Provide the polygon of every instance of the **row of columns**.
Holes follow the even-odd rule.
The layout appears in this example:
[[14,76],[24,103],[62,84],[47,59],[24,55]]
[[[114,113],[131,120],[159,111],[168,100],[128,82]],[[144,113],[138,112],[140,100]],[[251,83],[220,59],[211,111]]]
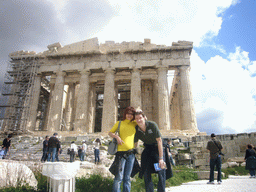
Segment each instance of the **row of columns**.
[[[88,107],[92,107],[92,105],[89,101],[89,97],[93,97],[92,96],[89,78],[90,72],[86,70],[81,70],[80,86],[77,98],[74,123],[74,130],[79,132],[81,131],[86,132],[93,131],[88,129],[92,124],[93,119],[90,110],[88,113]],[[117,115],[117,105],[115,85],[115,73],[114,69],[109,68],[105,70],[104,98],[103,103],[102,132],[106,132],[109,131],[116,121]],[[48,121],[47,130],[52,131],[58,131],[60,128],[62,118],[62,110],[65,72],[57,72],[56,80],[54,88],[51,94],[52,98],[50,103],[50,107],[48,115]],[[168,69],[163,66],[158,68],[158,81],[157,79],[158,87],[158,121],[160,129],[170,130],[171,126],[170,121],[169,99],[167,75]],[[187,67],[180,67],[181,92],[182,102],[181,107],[182,121],[184,121],[184,126],[190,128],[189,124],[191,121],[195,121],[194,114],[191,114],[191,97],[190,86]],[[134,68],[131,75],[131,98],[130,105],[136,108],[141,106],[141,78],[140,69]],[[30,131],[35,126],[37,105],[40,91],[41,76],[37,76],[34,85],[35,93],[33,97],[33,106],[30,115],[29,127]],[[67,105],[74,106],[71,102],[74,102],[75,93],[74,86],[70,86],[70,90],[68,92],[68,101]],[[72,111],[66,111],[66,117],[70,123]]]

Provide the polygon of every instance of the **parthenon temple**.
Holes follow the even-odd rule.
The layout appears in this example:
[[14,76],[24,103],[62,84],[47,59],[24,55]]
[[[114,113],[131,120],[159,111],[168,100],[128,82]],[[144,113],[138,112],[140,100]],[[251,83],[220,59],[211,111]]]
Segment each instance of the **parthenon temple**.
[[32,51],[18,51],[9,54],[10,59],[8,72],[6,72],[2,95],[9,99],[6,104],[1,106],[5,111],[4,119],[1,132],[48,132],[93,133],[98,132],[105,133],[109,131],[117,120],[122,119],[124,110],[127,106],[139,107],[144,111],[148,119],[156,122],[164,134],[179,132],[195,135],[199,133],[197,125],[189,77],[190,65],[190,55],[193,48],[192,42],[184,41],[173,42],[171,46],[152,44],[150,39],[144,39],[144,42],[127,42],[117,43],[110,41],[100,44],[97,38],[87,40],[63,46],[59,42],[47,46],[48,50],[40,53]]

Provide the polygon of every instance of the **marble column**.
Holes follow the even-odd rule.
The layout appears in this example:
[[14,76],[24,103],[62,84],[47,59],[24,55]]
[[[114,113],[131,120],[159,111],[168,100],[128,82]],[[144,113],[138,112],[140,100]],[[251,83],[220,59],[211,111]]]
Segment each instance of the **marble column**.
[[116,93],[115,90],[114,73],[114,69],[111,69],[109,68],[105,70],[105,80],[104,91],[103,110],[103,114],[102,123],[101,132],[108,132],[116,122],[117,104],[115,100]]
[[60,71],[56,73],[57,75],[55,83],[54,90],[51,102],[51,107],[49,115],[49,123],[48,130],[51,131],[60,131],[60,127],[62,118],[62,112],[63,106],[62,108],[63,101],[64,83],[65,72]]
[[96,83],[92,83],[90,86],[89,94],[89,98],[88,115],[88,133],[93,133],[95,124],[95,120],[96,106]]
[[81,73],[80,82],[80,86],[77,98],[76,111],[75,123],[74,127],[74,131],[76,131],[81,132],[79,131],[86,132],[87,130],[87,124],[88,126],[87,119],[88,104],[89,92],[89,78],[90,72],[87,70],[83,70],[79,73]]
[[32,91],[32,97],[30,109],[29,114],[27,125],[27,129],[31,131],[34,131],[36,126],[36,124],[37,112],[39,99],[41,87],[41,75],[36,75],[35,78]]
[[158,106],[159,124],[159,128],[163,130],[170,130],[170,123],[169,98],[168,90],[167,73],[168,71],[166,67],[162,67],[162,66],[158,68]]
[[69,83],[68,91],[67,96],[67,100],[65,110],[66,108],[65,119],[64,117],[65,121],[66,127],[64,125],[64,131],[69,131],[72,129],[70,128],[73,122],[72,121],[72,114],[74,110],[75,91],[75,83]]
[[195,132],[199,132],[197,126],[196,117],[194,107],[194,103],[191,91],[191,87],[189,77],[189,73],[190,67],[188,66],[181,66],[180,68],[179,66],[180,78],[180,107],[181,125],[181,129],[184,130],[189,130]]
[[134,68],[132,72],[131,79],[131,100],[130,105],[135,108],[135,109],[139,107],[140,108],[142,107],[141,102],[141,84],[140,69],[136,68]]

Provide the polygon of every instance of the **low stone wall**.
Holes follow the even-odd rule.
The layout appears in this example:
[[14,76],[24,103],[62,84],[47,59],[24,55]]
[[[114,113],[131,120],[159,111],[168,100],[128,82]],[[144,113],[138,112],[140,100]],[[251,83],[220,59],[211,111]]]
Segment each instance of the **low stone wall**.
[[[247,144],[252,144],[256,147],[256,132],[251,133],[231,134],[217,135],[216,138],[217,139],[222,143],[223,148],[222,152],[226,155],[223,158],[222,156],[223,162],[228,161],[230,161],[230,159],[239,158],[239,161],[244,158]],[[209,167],[209,153],[207,149],[206,150],[207,142],[211,139],[210,136],[194,136],[196,137],[192,137],[192,141],[189,144],[192,157],[193,166],[200,169],[208,169]]]

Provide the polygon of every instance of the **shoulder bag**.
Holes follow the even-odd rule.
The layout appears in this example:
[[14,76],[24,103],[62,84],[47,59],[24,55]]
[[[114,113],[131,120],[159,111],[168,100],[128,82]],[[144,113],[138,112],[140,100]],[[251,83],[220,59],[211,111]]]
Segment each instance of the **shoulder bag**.
[[[117,151],[118,144],[116,138],[113,138],[112,141],[109,142],[108,151],[109,154],[111,155],[115,155]],[[117,129],[116,133],[119,134],[121,121],[119,121],[118,129]]]

